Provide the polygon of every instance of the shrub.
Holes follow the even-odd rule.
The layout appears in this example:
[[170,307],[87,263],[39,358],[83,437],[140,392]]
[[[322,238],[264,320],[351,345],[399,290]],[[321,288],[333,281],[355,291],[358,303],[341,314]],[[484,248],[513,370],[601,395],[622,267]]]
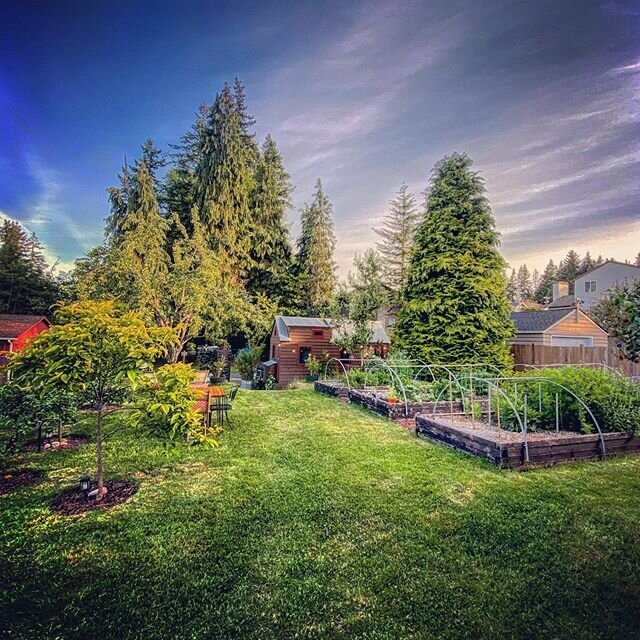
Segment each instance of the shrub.
[[235,362],[242,379],[248,381],[253,380],[256,368],[261,361],[262,349],[255,347],[252,348],[248,347],[238,352]]
[[216,445],[215,436],[220,430],[213,427],[205,434],[202,414],[197,411],[194,402],[201,392],[189,385],[194,379],[194,370],[188,365],[179,363],[164,365],[157,370],[154,377],[143,381],[137,390],[137,408],[131,418],[133,425],[152,435],[176,440],[190,437],[196,441]]

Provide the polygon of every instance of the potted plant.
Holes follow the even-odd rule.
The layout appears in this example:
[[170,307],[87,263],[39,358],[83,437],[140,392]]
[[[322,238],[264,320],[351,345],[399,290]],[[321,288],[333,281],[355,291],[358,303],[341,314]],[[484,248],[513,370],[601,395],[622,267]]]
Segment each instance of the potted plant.
[[218,384],[222,383],[226,381],[226,377],[224,375],[224,371],[226,364],[225,359],[218,359],[209,364],[209,371],[210,373],[209,380],[211,383]]
[[390,386],[389,392],[387,396],[387,402],[391,404],[395,404],[398,403],[398,399],[396,391],[394,385]]
[[241,377],[241,388],[246,389],[252,389],[253,387],[254,377],[257,365],[260,363],[261,355],[261,348],[253,347],[255,348],[248,347],[238,352],[235,362]]
[[309,373],[304,379],[308,382],[313,382],[318,380],[321,363],[313,354],[310,354],[306,360],[305,365]]

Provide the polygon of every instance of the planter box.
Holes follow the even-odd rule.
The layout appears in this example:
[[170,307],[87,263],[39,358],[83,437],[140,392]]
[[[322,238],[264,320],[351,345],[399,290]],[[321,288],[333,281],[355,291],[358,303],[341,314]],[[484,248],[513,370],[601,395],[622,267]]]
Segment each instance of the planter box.
[[[476,434],[467,429],[452,425],[436,417],[420,415],[416,419],[416,432],[419,436],[473,455],[485,458],[500,467],[522,470],[575,461],[594,460],[602,459],[602,455],[600,438],[597,434],[547,435],[542,439],[536,439],[536,434],[530,434],[528,442],[529,462],[526,462],[524,442],[501,441],[497,430],[494,436],[486,436],[486,429],[482,435]],[[605,433],[604,438],[607,457],[613,455],[640,454],[640,439],[624,433]]]
[[319,380],[314,383],[314,391],[325,394],[330,396],[344,398],[348,398],[349,390],[345,383],[337,381],[321,381]]
[[459,401],[454,402],[451,408],[449,401],[441,401],[437,403],[433,402],[409,403],[405,411],[405,407],[404,402],[391,403],[381,398],[389,389],[382,389],[378,392],[371,390],[352,389],[349,393],[349,397],[352,402],[362,405],[375,412],[391,419],[411,418],[421,413],[434,413],[434,407],[437,413],[449,413],[453,407],[453,413],[461,414],[463,411],[462,403]]

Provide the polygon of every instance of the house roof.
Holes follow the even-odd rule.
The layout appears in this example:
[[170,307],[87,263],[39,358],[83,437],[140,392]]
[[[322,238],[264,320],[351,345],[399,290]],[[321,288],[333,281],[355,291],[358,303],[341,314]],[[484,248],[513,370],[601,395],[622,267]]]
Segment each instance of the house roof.
[[547,305],[546,308],[549,309],[575,307],[575,295],[571,294],[567,295],[561,296]]
[[637,270],[638,275],[640,278],[640,267],[629,263],[612,260],[608,260],[596,267],[595,267],[589,271],[582,274],[575,279],[577,280],[583,278],[586,276],[591,274],[609,264],[615,264],[630,268]]
[[574,311],[569,308],[562,308],[560,309],[552,309],[537,311],[523,311],[511,313],[511,318],[514,323],[518,333],[542,333]]
[[0,339],[6,339],[11,340],[19,338],[25,332],[41,321],[45,321],[48,326],[50,323],[45,316],[31,315],[0,314]]
[[[284,316],[276,316],[275,320],[277,332],[282,341],[290,341],[289,328],[296,327],[319,328],[333,328],[332,320],[316,317]],[[377,343],[390,344],[390,339],[381,322],[377,321],[372,321],[371,326],[373,330],[373,335],[372,342]]]

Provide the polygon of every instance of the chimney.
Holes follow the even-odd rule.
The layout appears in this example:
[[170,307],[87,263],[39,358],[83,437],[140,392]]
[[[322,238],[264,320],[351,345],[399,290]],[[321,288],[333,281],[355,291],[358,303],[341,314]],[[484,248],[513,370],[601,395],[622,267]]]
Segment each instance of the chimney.
[[566,281],[558,281],[553,283],[553,301],[556,301],[559,297],[565,296],[569,294],[569,283]]

